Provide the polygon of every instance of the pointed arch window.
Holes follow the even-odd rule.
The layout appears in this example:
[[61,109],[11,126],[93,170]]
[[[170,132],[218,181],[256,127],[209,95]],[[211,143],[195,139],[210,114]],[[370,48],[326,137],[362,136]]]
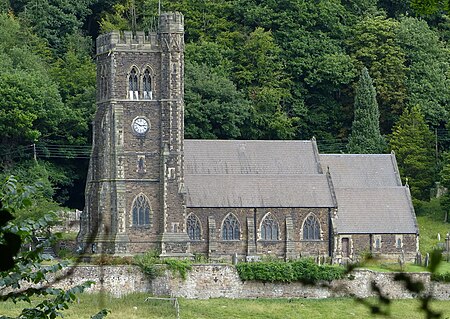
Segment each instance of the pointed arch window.
[[303,226],[303,240],[320,240],[320,224],[318,220],[315,216],[311,214],[306,219]]
[[150,100],[153,98],[152,93],[152,86],[151,75],[149,70],[148,68],[144,71],[143,80],[143,98],[146,99]]
[[139,194],[135,199],[133,203],[132,211],[133,221],[133,225],[137,226],[148,225],[150,224],[150,213],[151,211],[149,202],[145,195],[141,194]]
[[279,227],[278,223],[273,217],[271,214],[268,214],[263,220],[261,224],[260,233],[262,241],[263,240],[278,240],[279,236]]
[[136,68],[133,67],[129,75],[129,99],[132,100],[137,100],[138,98],[138,77]]
[[200,240],[201,238],[201,232],[200,221],[196,215],[194,214],[190,214],[187,219],[187,229],[189,237],[192,240]]
[[232,214],[229,214],[225,219],[223,223],[222,230],[222,239],[225,240],[239,240],[240,238],[240,226],[239,222],[236,217]]

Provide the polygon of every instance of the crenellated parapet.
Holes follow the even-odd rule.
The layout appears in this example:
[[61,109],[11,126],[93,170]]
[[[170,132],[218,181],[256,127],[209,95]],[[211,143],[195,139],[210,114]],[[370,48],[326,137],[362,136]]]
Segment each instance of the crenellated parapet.
[[177,12],[169,12],[167,13],[161,13],[159,21],[159,32],[162,33],[178,33],[183,34],[184,32],[184,17],[181,13]]
[[[182,37],[184,33],[184,17],[181,13],[175,12],[171,12],[167,13],[162,13],[159,18],[158,32],[150,32],[138,31],[134,34],[130,31],[114,31],[99,36],[96,41],[97,55],[108,53],[115,51],[157,51],[161,50],[161,44],[168,46],[169,39],[171,43],[175,34]],[[181,39],[176,42],[182,42]]]
[[105,34],[99,36],[96,41],[97,55],[108,53],[114,50],[117,51],[126,51],[130,50],[137,51],[147,50],[152,51],[158,51],[160,48],[160,43],[158,39],[158,34],[155,32],[150,32],[138,31],[135,36],[131,31],[112,31],[112,32]]

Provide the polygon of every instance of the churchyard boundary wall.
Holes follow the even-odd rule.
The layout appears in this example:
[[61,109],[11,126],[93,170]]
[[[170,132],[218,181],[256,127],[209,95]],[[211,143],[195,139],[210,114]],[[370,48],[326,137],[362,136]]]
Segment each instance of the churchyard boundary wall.
[[[403,283],[394,280],[395,273],[381,272],[376,272],[369,270],[356,270],[347,275],[344,279],[327,282],[321,282],[314,285],[306,285],[298,282],[290,283],[267,283],[250,281],[244,282],[239,278],[236,268],[232,265],[214,264],[206,264],[204,265],[193,265],[185,280],[168,270],[164,271],[162,275],[150,281],[136,266],[125,265],[121,266],[79,266],[64,270],[72,272],[59,281],[54,286],[67,289],[88,280],[96,281],[95,285],[87,290],[90,292],[104,292],[118,297],[135,292],[144,292],[150,295],[180,297],[191,299],[224,298],[303,298],[364,297],[375,296],[370,283],[375,282],[386,297],[394,299],[414,298],[418,296],[406,290]],[[408,273],[414,281],[423,281],[427,293],[432,293],[436,299],[445,300],[450,300],[450,284],[430,281],[430,273],[425,272],[421,273]]]

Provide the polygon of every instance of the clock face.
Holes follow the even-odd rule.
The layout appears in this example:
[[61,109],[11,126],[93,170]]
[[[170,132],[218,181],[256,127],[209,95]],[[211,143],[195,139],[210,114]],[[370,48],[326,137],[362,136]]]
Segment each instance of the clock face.
[[136,118],[135,118],[132,123],[132,128],[134,132],[140,135],[141,135],[145,134],[148,130],[149,129],[149,125],[148,121],[144,118],[140,117]]

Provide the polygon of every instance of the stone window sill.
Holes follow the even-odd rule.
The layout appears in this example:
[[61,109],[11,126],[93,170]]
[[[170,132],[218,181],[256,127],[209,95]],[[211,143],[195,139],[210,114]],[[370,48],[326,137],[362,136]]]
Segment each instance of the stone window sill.
[[132,228],[138,230],[146,229],[150,229],[151,228],[151,224],[146,224],[148,225],[132,225]]

